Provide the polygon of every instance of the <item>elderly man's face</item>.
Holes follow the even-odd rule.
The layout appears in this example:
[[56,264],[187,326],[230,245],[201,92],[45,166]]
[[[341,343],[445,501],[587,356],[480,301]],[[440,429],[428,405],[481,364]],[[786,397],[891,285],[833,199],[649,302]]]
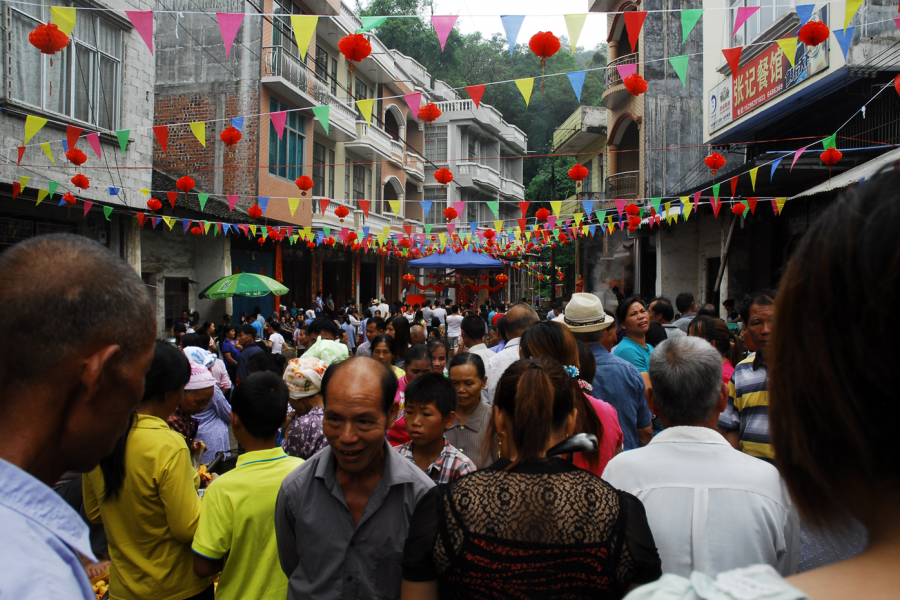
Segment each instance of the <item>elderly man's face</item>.
[[415,326],[410,330],[411,342],[413,344],[424,344],[426,340],[425,330],[420,326]]
[[364,474],[376,460],[384,460],[384,449],[386,430],[396,419],[398,404],[392,403],[390,413],[386,415],[382,407],[381,386],[377,383],[383,373],[380,366],[368,359],[355,359],[341,369],[341,373],[330,380],[325,401],[323,432],[335,456],[338,468],[349,474]]

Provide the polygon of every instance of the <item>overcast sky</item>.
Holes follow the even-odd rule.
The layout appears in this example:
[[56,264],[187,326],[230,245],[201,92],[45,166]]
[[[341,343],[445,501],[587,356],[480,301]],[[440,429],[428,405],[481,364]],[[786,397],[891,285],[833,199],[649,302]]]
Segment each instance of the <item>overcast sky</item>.
[[[506,35],[498,15],[527,15],[517,39],[517,43],[526,44],[532,35],[540,31],[550,31],[559,36],[568,34],[563,14],[587,13],[589,0],[434,0],[434,14],[459,15],[457,23],[462,34],[481,31],[486,38],[495,32]],[[577,44],[587,49],[592,49],[597,44],[606,41],[606,14],[589,13]]]

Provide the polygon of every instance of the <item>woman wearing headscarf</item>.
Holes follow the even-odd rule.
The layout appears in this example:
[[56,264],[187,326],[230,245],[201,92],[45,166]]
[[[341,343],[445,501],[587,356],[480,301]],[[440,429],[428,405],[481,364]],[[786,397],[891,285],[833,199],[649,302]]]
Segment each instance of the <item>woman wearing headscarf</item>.
[[324,360],[310,356],[305,356],[300,358],[290,360],[284,373],[283,378],[289,390],[289,404],[294,411],[292,419],[286,427],[282,446],[286,454],[304,459],[308,459],[328,445],[323,433],[324,400],[321,390],[321,382],[328,365]]

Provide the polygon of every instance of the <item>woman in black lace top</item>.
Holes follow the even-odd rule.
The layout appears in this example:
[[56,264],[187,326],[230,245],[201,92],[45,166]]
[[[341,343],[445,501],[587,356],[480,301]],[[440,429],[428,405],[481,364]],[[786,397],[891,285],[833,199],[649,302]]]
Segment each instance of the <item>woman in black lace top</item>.
[[500,458],[493,465],[427,493],[415,510],[404,550],[402,599],[575,598],[614,599],[623,597],[631,587],[656,580],[661,576],[660,562],[641,501],[629,494],[616,490],[600,478],[559,458],[546,458],[546,451],[574,433],[577,414],[573,403],[578,380],[571,378],[558,362],[545,357],[515,362],[500,379],[491,421],[500,443]]

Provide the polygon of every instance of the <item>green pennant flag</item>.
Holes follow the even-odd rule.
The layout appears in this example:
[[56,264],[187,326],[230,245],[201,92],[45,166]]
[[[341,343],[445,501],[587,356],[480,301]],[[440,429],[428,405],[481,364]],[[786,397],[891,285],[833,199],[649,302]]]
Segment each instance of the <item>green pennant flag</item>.
[[214,237],[217,237],[218,231],[218,226],[214,225],[213,224]]
[[330,237],[331,233],[331,228],[329,227],[323,227],[323,230],[325,238],[326,238]]
[[749,203],[747,204],[745,204],[745,208],[742,214],[742,217],[745,218],[747,218],[746,217],[750,211],[750,208]]
[[601,224],[604,220],[606,216],[606,210],[598,210],[594,212]]
[[116,133],[122,154],[124,157],[126,153],[127,144],[129,140],[130,133],[130,129],[126,129],[124,130],[117,130]]
[[367,32],[374,28],[379,26],[385,22],[387,18],[386,16],[376,16],[374,17],[361,17],[362,24],[362,28],[357,29],[356,32],[357,33]]
[[330,107],[327,105],[320,106],[312,107],[312,112],[322,125],[327,136],[329,133],[329,123]]
[[48,181],[48,190],[51,198],[54,196],[60,184],[59,182],[52,181]]
[[424,227],[426,235],[430,235],[433,225],[434,224],[425,224]]
[[683,85],[686,85],[686,72],[689,60],[689,55],[679,56],[669,57],[669,61]]
[[205,204],[207,203],[209,196],[209,194],[199,193],[198,195],[198,199],[200,206],[202,212],[205,208]]
[[651,198],[651,204],[655,210],[658,215],[660,211],[660,206],[662,198]]
[[110,220],[110,216],[113,211],[113,207],[107,206],[103,206],[103,212],[106,219],[108,221]]
[[499,217],[499,201],[487,201],[486,204],[493,213],[495,217]]
[[719,196],[720,187],[720,183],[715,183],[712,187],[713,192],[716,202],[718,202]]
[[704,11],[703,9],[688,9],[681,11],[681,17],[683,37],[683,43],[685,43],[689,35],[702,15]]
[[835,133],[822,141],[825,150],[832,148],[836,149],[836,139],[837,133]]

